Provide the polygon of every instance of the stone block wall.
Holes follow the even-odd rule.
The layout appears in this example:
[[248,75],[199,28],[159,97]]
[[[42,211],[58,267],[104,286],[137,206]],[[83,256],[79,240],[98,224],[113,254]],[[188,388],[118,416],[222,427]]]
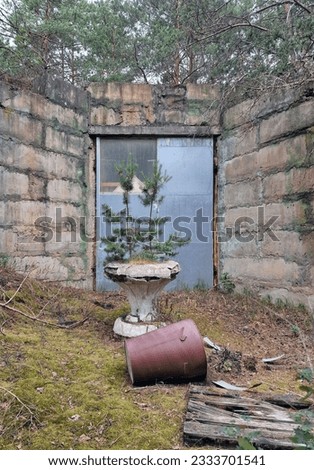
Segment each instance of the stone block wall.
[[216,197],[218,224],[219,276],[227,272],[240,288],[257,289],[264,295],[314,308],[314,192],[314,104],[313,89],[309,86],[294,90],[287,90],[238,104],[221,114],[219,91],[211,86],[188,84],[176,87],[161,85],[151,86],[143,84],[91,84],[87,90],[81,90],[60,81],[46,79],[35,83],[32,90],[11,83],[1,82],[0,87],[0,264],[8,263],[21,272],[32,270],[32,275],[40,279],[62,282],[89,288],[94,286],[95,246],[95,152],[93,137],[99,135],[183,135],[214,136],[219,134],[215,159],[218,169],[218,193]]
[[[88,89],[91,95],[90,132],[94,134],[103,134],[107,132],[123,132],[123,127],[129,134],[132,130],[139,134],[151,134],[155,132],[162,134],[164,126],[169,134],[178,132],[178,127],[186,126],[187,133],[194,132],[199,135],[202,131],[212,135],[220,133],[220,114],[219,110],[220,94],[218,89],[208,85],[201,85],[189,84],[173,87],[161,85],[107,83],[95,83],[90,85]],[[193,130],[187,126],[194,126]]]
[[45,77],[35,82],[30,90],[13,81],[0,83],[0,265],[7,263],[21,273],[31,272],[31,276],[48,281],[58,281],[81,287],[93,288],[94,280],[96,226],[95,215],[95,135],[141,134],[154,135],[185,133],[195,135],[207,135],[219,131],[219,91],[207,85],[191,85],[175,87],[134,84],[91,84],[88,90],[79,89],[59,80],[53,80]]
[[[59,81],[46,80],[35,84],[33,90],[23,88],[13,83],[1,82],[0,87],[0,263],[7,263],[20,272],[30,272],[39,279],[67,282],[86,287],[93,287],[93,265],[94,209],[94,176],[91,165],[94,159],[88,132],[89,94]],[[80,225],[84,227],[85,236],[80,233]],[[88,236],[92,240],[88,244]]]
[[314,127],[314,108],[313,87],[309,86],[297,90],[283,91],[276,94],[265,96],[256,101],[250,100],[235,106],[225,112],[223,118],[223,130],[218,147],[219,171],[219,184],[218,211],[220,218],[218,238],[219,242],[220,274],[227,273],[234,279],[239,288],[256,289],[263,295],[286,302],[304,305],[314,311]]

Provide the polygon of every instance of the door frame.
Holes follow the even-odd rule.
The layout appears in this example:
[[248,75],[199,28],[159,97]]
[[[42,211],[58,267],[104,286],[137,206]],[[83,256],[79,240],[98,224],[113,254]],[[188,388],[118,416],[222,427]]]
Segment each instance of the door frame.
[[213,285],[215,286],[218,281],[218,274],[219,254],[217,238],[216,221],[218,210],[218,163],[217,142],[219,134],[215,133],[210,126],[184,126],[180,125],[164,126],[139,127],[135,126],[114,126],[103,125],[99,126],[94,126],[90,128],[90,136],[95,138],[95,154],[94,152],[96,177],[95,180],[96,185],[95,192],[95,205],[96,209],[95,226],[96,239],[94,253],[94,282],[95,290],[97,290],[96,268],[98,247],[100,241],[99,237],[100,233],[100,217],[101,217],[99,192],[100,184],[100,161],[99,157],[100,139],[108,138],[127,137],[159,138],[164,137],[203,138],[212,138],[213,166],[213,179],[212,212],[213,216],[212,233],[212,257]]

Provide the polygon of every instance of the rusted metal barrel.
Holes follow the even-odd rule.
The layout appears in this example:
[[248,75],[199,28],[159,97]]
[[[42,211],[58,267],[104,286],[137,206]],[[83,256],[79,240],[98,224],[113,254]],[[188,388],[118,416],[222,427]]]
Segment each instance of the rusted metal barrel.
[[193,320],[187,319],[158,329],[134,338],[127,339],[125,342],[125,351],[128,370],[132,383],[136,385],[140,385],[162,381],[165,382],[182,382],[196,379],[201,380],[206,377],[207,369],[207,362],[202,338]]

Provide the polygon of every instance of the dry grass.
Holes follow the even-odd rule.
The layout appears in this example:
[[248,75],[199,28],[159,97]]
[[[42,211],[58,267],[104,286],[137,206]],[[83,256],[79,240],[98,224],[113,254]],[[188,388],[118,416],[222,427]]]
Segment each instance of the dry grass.
[[[0,304],[8,304],[0,308],[0,449],[164,449],[185,448],[182,439],[182,428],[187,398],[188,384],[174,385],[159,384],[138,388],[131,385],[127,372],[122,339],[113,337],[112,326],[115,318],[128,310],[125,297],[117,292],[99,294],[46,284],[23,278],[13,272],[1,268],[0,273]],[[314,345],[311,317],[302,309],[275,307],[259,301],[253,296],[241,296],[197,289],[163,294],[159,302],[164,320],[171,322],[186,318],[193,318],[201,334],[210,338],[231,354],[227,363],[226,357],[210,349],[206,349],[208,357],[208,374],[206,386],[212,386],[211,380],[220,379],[239,385],[250,386],[261,383],[252,393],[282,393],[293,392],[302,395],[299,386],[305,382],[301,372],[310,368],[314,355]],[[285,354],[283,361],[266,367],[261,358]],[[239,361],[231,361],[233,352]]]

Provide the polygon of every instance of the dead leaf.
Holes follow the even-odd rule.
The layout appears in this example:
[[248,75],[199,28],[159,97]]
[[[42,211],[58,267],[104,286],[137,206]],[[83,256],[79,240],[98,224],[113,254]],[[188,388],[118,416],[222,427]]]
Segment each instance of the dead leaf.
[[88,441],[92,439],[90,437],[85,435],[86,434],[82,434],[79,438],[78,441],[81,443],[87,442]]

